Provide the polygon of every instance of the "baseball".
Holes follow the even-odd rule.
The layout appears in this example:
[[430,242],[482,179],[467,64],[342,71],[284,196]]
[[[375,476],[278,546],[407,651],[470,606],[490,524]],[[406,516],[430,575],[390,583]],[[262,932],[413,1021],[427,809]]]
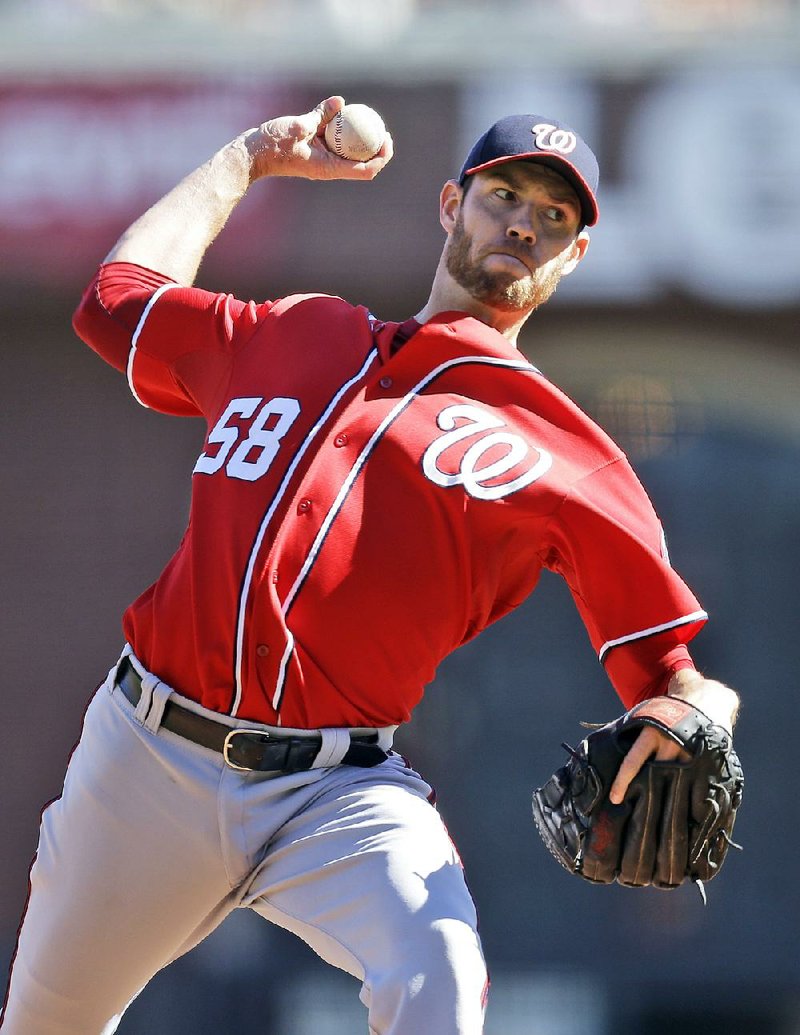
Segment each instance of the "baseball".
[[325,141],[328,148],[338,156],[353,161],[367,161],[375,156],[383,144],[386,134],[385,125],[380,115],[367,105],[356,103],[345,105],[325,127]]

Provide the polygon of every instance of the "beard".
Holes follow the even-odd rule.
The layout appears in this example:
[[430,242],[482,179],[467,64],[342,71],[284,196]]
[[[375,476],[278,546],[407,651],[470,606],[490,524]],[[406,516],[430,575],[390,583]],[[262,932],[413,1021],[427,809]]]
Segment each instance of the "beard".
[[[560,256],[545,268],[541,268],[522,278],[517,278],[510,273],[490,272],[472,260],[471,255],[473,238],[465,229],[462,215],[460,212],[450,237],[446,257],[447,271],[456,283],[478,301],[499,310],[509,312],[534,310],[552,296],[562,276],[567,257]],[[509,254],[515,254],[515,250],[509,245]]]

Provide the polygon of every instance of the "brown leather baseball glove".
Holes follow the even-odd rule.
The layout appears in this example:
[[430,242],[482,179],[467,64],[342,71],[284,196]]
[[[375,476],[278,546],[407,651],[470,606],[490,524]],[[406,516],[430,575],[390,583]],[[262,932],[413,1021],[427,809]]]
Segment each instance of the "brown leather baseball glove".
[[[743,772],[727,731],[709,720],[701,711],[679,698],[665,696],[644,701],[616,720],[592,731],[575,750],[564,744],[571,758],[545,784],[533,793],[533,814],[539,833],[553,856],[569,871],[595,883],[617,882],[631,887],[654,886],[670,890],[689,880],[697,883],[705,899],[702,883],[718,874],[729,847],[739,847],[730,839],[743,791]],[[612,804],[607,795],[625,755],[643,726],[651,725],[677,742],[685,750],[687,761],[647,761],[632,781],[620,806]]]

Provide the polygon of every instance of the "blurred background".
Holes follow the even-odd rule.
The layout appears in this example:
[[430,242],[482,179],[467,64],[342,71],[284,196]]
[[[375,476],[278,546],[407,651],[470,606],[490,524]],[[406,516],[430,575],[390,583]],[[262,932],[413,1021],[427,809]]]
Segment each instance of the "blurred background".
[[[200,285],[260,299],[302,289],[338,293],[388,319],[404,319],[422,307],[441,246],[436,199],[475,137],[497,117],[520,110],[555,116],[576,126],[601,158],[600,218],[586,262],[526,328],[521,346],[530,359],[614,434],[632,458],[667,528],[672,560],[712,616],[692,649],[699,666],[744,691],[737,741],[748,781],[737,833],[746,851],[730,855],[724,878],[710,885],[706,909],[692,888],[671,893],[585,886],[551,861],[530,822],[529,794],[563,759],[559,741],[580,738],[578,720],[607,721],[620,707],[591,650],[564,585],[551,577],[521,609],[445,662],[399,745],[438,789],[440,807],[467,866],[493,979],[486,1035],[799,1035],[797,834],[800,816],[789,760],[796,732],[800,550],[800,250],[800,6],[796,0],[39,0],[0,0],[0,332],[4,487],[0,547],[4,600],[0,638],[0,966],[11,958],[42,804],[57,795],[85,703],[120,651],[122,609],[154,579],[177,545],[186,519],[190,470],[201,447],[203,427],[140,409],[122,379],[73,337],[70,314],[99,261],[130,220],[232,135],[273,115],[305,111],[330,92],[377,107],[395,136],[396,159],[373,185],[262,182],[242,204],[201,268]],[[123,1035],[202,1035],[245,1030],[273,1035],[352,1035],[367,1029],[354,980],[329,970],[289,935],[244,912],[154,981],[122,1020]]]

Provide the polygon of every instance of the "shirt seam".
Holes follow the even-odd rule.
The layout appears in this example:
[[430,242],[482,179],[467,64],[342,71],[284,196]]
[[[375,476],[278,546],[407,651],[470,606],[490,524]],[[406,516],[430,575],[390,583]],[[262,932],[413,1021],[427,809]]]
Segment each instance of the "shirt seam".
[[547,558],[553,553],[554,548],[549,541],[549,534],[561,510],[569,499],[573,497],[577,488],[583,481],[624,460],[624,454],[609,458],[583,474],[563,492],[562,497],[545,523],[544,536],[548,541],[548,545],[544,546],[537,554],[544,567],[553,570],[552,566],[547,563]]

